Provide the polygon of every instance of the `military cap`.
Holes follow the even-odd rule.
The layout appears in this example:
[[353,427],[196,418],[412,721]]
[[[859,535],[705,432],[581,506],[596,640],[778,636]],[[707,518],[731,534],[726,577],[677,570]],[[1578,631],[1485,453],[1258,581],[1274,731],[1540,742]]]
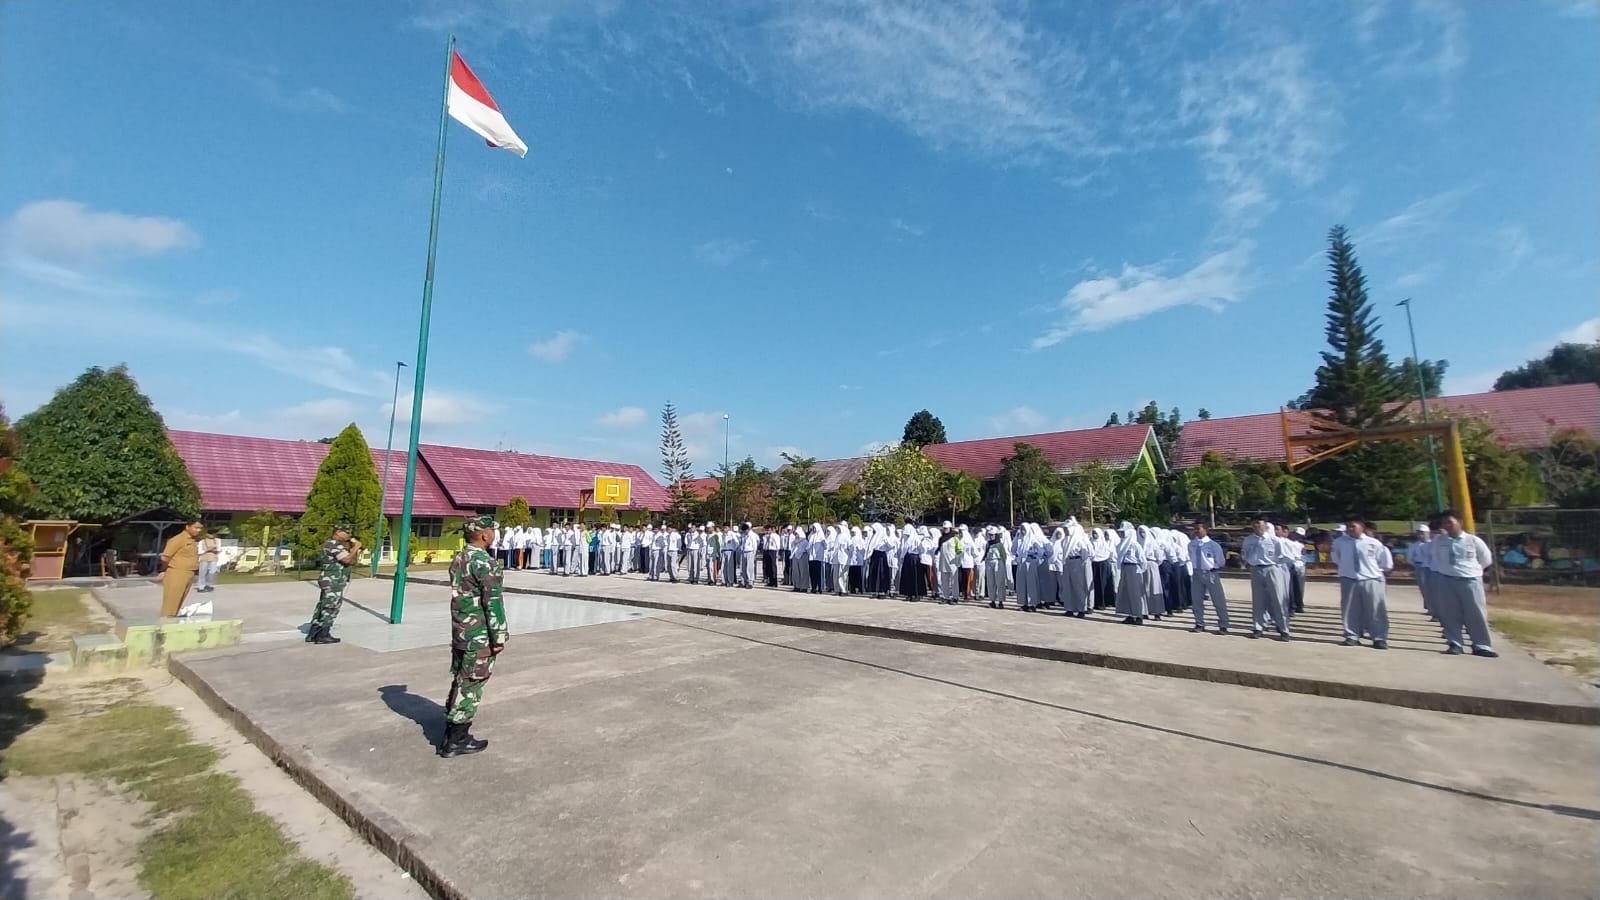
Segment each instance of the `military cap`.
[[492,515],[485,514],[474,518],[467,519],[464,523],[464,530],[467,535],[471,535],[486,530],[492,530],[498,528],[498,524]]
[[332,526],[332,530],[336,532],[341,531],[353,534],[355,529],[348,523],[339,523]]

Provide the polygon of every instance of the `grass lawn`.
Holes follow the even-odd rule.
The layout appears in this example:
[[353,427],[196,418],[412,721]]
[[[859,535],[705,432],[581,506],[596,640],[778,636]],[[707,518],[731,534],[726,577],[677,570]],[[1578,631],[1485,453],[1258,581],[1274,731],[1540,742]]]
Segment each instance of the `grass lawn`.
[[1600,674],[1600,620],[1593,615],[1558,614],[1517,608],[1496,608],[1494,597],[1490,599],[1490,623],[1492,627],[1545,663],[1569,671],[1586,681]]
[[88,599],[83,591],[75,589],[32,590],[32,605],[24,631],[19,637],[15,645],[18,650],[45,653],[71,650],[73,637],[105,630],[90,613],[85,604]]
[[148,701],[138,679],[121,678],[77,686],[62,696],[41,700],[23,696],[0,697],[0,747],[10,743],[0,756],[0,778],[75,774],[113,782],[149,805],[152,814],[139,847],[140,882],[157,898],[350,898],[351,887],[341,873],[302,858],[272,819],[258,811],[234,777],[213,770],[217,757],[212,747],[193,742],[174,709]]

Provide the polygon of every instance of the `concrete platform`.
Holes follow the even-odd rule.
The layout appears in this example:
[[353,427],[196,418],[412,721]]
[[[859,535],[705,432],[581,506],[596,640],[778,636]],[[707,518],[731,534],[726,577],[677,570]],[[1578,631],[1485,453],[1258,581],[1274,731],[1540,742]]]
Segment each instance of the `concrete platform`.
[[[1123,626],[1117,617],[1101,613],[1079,621],[1054,614],[991,610],[982,603],[951,606],[761,589],[745,590],[648,581],[640,576],[562,577],[513,570],[505,579],[509,591],[530,593],[912,641],[1188,679],[1474,715],[1600,725],[1600,691],[1541,663],[1503,638],[1495,641],[1500,660],[1445,656],[1438,626],[1426,620],[1416,588],[1400,584],[1390,588],[1391,650],[1341,646],[1337,584],[1307,584],[1306,611],[1293,619],[1294,641],[1251,640],[1242,635],[1191,634],[1192,616],[1187,612],[1139,627]],[[1248,582],[1228,580],[1234,632],[1248,631]],[[444,583],[430,572],[410,579],[413,588]]]
[[[434,755],[448,680],[444,647],[384,650],[270,641],[171,658],[169,668],[439,897],[926,897],[1595,896],[1600,842],[1600,729],[1467,716],[1140,674],[906,641],[678,613],[518,635],[500,659],[475,730],[492,741],[486,754],[445,762]],[[420,593],[406,615],[428,616],[444,599]],[[219,591],[216,602],[271,604],[267,596],[228,598]],[[1085,624],[1028,621],[1013,627],[1037,629]],[[1316,645],[1261,646],[1261,650],[1316,651]],[[1221,647],[1234,641],[1194,635],[1198,644]]]

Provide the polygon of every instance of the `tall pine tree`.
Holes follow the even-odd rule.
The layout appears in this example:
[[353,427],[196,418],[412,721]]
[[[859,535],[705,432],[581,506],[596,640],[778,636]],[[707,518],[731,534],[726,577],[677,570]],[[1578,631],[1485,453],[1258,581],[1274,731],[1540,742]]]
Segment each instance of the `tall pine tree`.
[[168,436],[163,420],[122,365],[109,369],[91,368],[38,409],[19,420],[15,427],[22,444],[17,463],[29,474],[38,490],[34,508],[48,517],[103,522],[161,507],[186,514],[199,512],[200,493]]
[[1315,417],[1325,429],[1334,430],[1367,428],[1392,423],[1398,418],[1400,409],[1384,407],[1402,398],[1402,390],[1378,334],[1379,330],[1367,292],[1365,278],[1343,225],[1334,227],[1329,234],[1328,264],[1331,295],[1327,305],[1325,333],[1330,349],[1321,353],[1323,363],[1316,371],[1315,385],[1307,398],[1310,409],[1319,410]]
[[[1331,294],[1327,306],[1325,333],[1330,349],[1322,352],[1314,386],[1305,399],[1313,414],[1313,428],[1328,431],[1359,430],[1391,424],[1400,419],[1404,390],[1378,336],[1379,328],[1367,291],[1365,279],[1344,226],[1335,226],[1329,233],[1328,265]],[[1307,477],[1317,506],[1328,512],[1362,514],[1375,517],[1414,516],[1426,510],[1425,480],[1414,449],[1401,442],[1363,443],[1310,469]]]
[[673,524],[680,526],[687,524],[694,516],[697,498],[686,482],[692,477],[692,466],[681,432],[674,404],[668,400],[661,413],[662,429],[660,445],[661,457],[661,472],[668,489],[670,502],[669,517]]
[[332,441],[312,483],[306,499],[306,509],[301,519],[301,529],[296,541],[302,560],[307,560],[330,535],[332,526],[345,523],[353,527],[352,535],[370,549],[379,509],[380,484],[371,452],[360,430],[352,422]]

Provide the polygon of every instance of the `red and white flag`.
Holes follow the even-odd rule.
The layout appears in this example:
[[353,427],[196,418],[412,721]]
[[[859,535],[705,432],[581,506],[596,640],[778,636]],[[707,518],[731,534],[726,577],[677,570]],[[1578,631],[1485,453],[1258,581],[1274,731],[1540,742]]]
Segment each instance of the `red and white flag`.
[[513,130],[490,95],[459,54],[452,51],[452,56],[447,105],[449,115],[484,138],[489,146],[507,149],[524,158],[529,149]]

